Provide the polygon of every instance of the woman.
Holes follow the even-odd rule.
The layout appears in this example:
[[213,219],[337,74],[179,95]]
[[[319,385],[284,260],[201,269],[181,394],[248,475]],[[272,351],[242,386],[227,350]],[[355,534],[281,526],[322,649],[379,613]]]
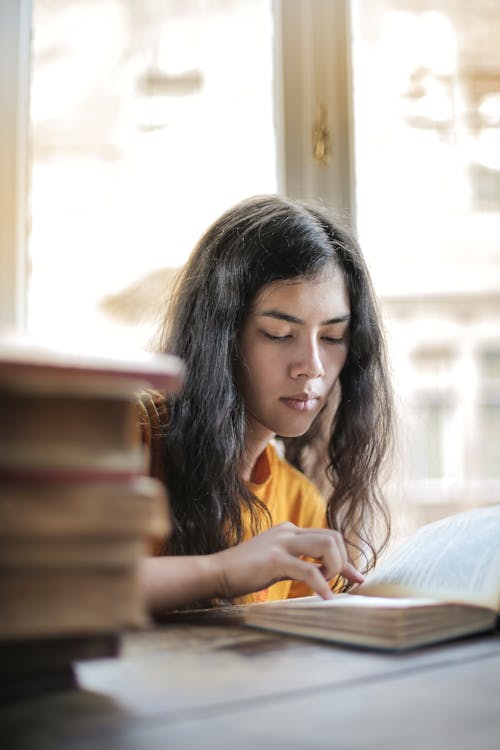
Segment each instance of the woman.
[[[331,597],[330,580],[338,591],[364,579],[351,562],[371,568],[387,538],[390,524],[379,491],[379,475],[391,435],[391,402],[380,323],[368,273],[360,249],[349,233],[334,223],[325,211],[277,196],[259,196],[241,202],[218,219],[200,239],[178,281],[162,333],[161,348],[180,356],[187,367],[183,392],[166,400],[159,394],[143,394],[142,426],[152,451],[152,471],[166,483],[175,530],[155,556],[143,562],[143,579],[151,609],[170,608],[214,598],[230,599],[253,592],[245,601],[271,600],[316,592],[325,598]],[[326,504],[304,471],[320,486],[327,477],[330,489]],[[374,540],[376,519],[383,520],[383,539],[378,548]],[[274,443],[276,436],[284,447],[285,462]]]

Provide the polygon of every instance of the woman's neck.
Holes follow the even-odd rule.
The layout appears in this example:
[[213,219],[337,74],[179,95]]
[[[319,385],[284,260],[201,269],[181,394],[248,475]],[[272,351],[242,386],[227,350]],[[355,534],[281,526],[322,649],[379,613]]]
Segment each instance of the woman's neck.
[[258,460],[274,435],[267,431],[266,434],[258,434],[258,431],[253,430],[249,427],[247,431],[245,442],[245,452],[242,460],[241,469],[241,476],[244,481],[251,482],[255,480],[254,475]]

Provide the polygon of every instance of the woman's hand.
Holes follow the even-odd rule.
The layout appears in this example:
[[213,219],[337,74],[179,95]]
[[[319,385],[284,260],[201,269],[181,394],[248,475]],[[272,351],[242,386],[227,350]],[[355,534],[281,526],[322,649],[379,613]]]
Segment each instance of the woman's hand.
[[[288,579],[302,581],[326,600],[333,597],[327,581],[341,574],[355,583],[362,583],[364,578],[349,561],[344,541],[340,533],[334,530],[315,528],[300,528],[288,521],[266,531],[240,544],[212,555],[218,574],[220,592],[219,596],[230,598],[261,590],[278,581]],[[312,558],[318,562],[305,561],[302,557]]]
[[[333,598],[327,581],[341,574],[353,582],[360,583],[365,579],[349,561],[343,539],[339,532],[320,528],[300,528],[289,522],[285,522],[231,548],[208,555],[153,557],[143,559],[140,568],[140,581],[147,605],[153,611],[170,610],[198,601],[216,598],[232,598],[261,590],[280,580],[292,579],[303,582],[325,599]],[[317,562],[303,559],[303,557],[311,558]]]

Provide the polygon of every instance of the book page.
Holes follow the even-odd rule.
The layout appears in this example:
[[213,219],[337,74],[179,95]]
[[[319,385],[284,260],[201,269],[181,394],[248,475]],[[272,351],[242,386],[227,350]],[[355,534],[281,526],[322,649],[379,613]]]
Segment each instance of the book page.
[[500,504],[454,515],[424,526],[414,534],[368,576],[364,584],[357,587],[355,593],[371,595],[427,595],[443,599],[473,603],[499,610],[500,598]]

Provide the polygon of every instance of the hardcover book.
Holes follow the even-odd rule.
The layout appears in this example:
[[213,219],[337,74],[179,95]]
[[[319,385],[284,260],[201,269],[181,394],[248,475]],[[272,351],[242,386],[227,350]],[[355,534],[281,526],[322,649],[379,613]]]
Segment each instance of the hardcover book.
[[399,650],[435,643],[494,629],[500,611],[500,504],[459,513],[424,526],[411,536],[390,556],[349,593],[335,595],[331,601],[315,596],[249,605],[244,609],[244,620],[249,626],[362,647]]

